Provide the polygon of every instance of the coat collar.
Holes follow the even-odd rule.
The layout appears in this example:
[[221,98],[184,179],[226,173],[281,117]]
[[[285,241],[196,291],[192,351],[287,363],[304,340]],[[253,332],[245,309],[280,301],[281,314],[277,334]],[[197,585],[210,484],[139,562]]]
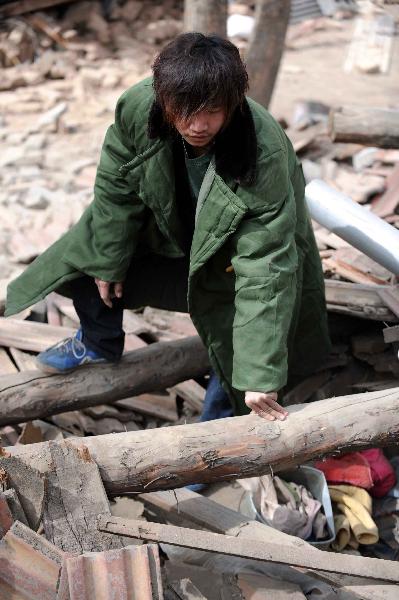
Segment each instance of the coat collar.
[[[215,137],[215,164],[216,172],[226,181],[234,182],[244,186],[254,184],[256,176],[257,150],[257,143],[254,122],[248,102],[245,100],[241,106],[237,107],[227,127]],[[154,100],[149,112],[148,125],[148,136],[150,140],[163,139],[176,135],[176,130],[165,121],[161,106]]]

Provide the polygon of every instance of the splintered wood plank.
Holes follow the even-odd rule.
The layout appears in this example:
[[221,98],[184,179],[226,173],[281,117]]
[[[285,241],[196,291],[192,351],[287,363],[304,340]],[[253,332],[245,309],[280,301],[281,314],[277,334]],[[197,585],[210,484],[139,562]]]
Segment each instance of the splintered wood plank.
[[35,357],[28,353],[22,351],[16,348],[10,348],[9,350],[17,366],[19,371],[27,371],[36,370],[37,368]]
[[[241,513],[231,509],[209,498],[191,491],[186,488],[180,488],[172,491],[151,492],[140,495],[140,499],[148,506],[150,510],[163,520],[176,525],[204,529],[215,532],[227,534],[236,538],[269,542],[274,542],[283,548],[288,545],[307,551],[308,543],[257,521],[250,520]],[[319,571],[308,570],[306,574],[321,580],[348,593],[348,600],[396,600],[395,592],[399,591],[398,586],[379,583],[378,587],[370,584],[369,580]],[[289,572],[299,570],[294,567],[289,567]]]
[[18,369],[11,359],[8,354],[4,348],[0,348],[0,376],[10,374],[17,373]]
[[74,448],[66,442],[60,443],[49,442],[49,446],[52,463],[52,467],[47,477],[43,516],[43,522],[46,538],[59,548],[65,551],[80,554],[86,551],[100,552],[105,550],[121,548],[124,544],[120,538],[98,532],[95,525],[97,515],[103,512],[110,515],[110,509],[108,499],[104,489],[98,467],[91,457],[89,452],[85,446]]
[[388,285],[370,285],[358,284],[330,279],[325,279],[325,291],[328,310],[339,313],[346,314],[362,318],[390,322],[397,322],[398,318],[386,305],[378,293],[382,289],[387,289]]
[[168,421],[174,422],[178,420],[178,416],[176,408],[176,397],[174,393],[164,394],[146,394],[117,401],[115,404],[122,408]]
[[79,324],[79,318],[74,307],[71,299],[62,296],[56,293],[52,293],[48,298],[51,296],[51,301],[56,309],[65,317],[66,317],[72,322],[78,326]]
[[0,317],[0,345],[18,348],[24,350],[40,352],[57,343],[65,338],[72,337],[75,333],[74,329],[63,327],[57,327],[41,323],[29,321],[22,321],[8,318]]
[[305,568],[318,569],[329,572],[356,576],[396,583],[399,582],[399,572],[396,561],[391,561],[373,558],[326,553],[310,546],[306,549],[284,546],[271,542],[259,542],[255,540],[245,539],[209,532],[163,524],[124,519],[107,515],[98,515],[97,526],[100,531],[148,541],[163,543],[250,559]]
[[331,271],[332,273],[336,273],[342,277],[356,283],[384,285],[386,281],[369,273],[367,273],[342,260],[335,258],[322,259],[323,270]]
[[170,391],[172,391],[183,398],[193,409],[200,413],[202,412],[203,404],[206,392],[204,388],[194,380],[188,380],[170,388]]

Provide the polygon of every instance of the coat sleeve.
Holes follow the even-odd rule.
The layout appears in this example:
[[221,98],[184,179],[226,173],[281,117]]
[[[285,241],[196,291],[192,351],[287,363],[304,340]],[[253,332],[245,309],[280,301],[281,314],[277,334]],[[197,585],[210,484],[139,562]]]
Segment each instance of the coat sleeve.
[[295,195],[290,181],[286,156],[283,151],[278,151],[261,162],[255,193],[248,192],[247,204],[250,210],[233,236],[233,253],[232,262],[236,276],[235,293],[235,315],[233,327],[233,388],[244,391],[277,391],[285,385],[287,378],[287,339],[296,297],[296,276],[298,261],[295,239]]
[[68,264],[89,275],[108,281],[123,281],[137,243],[138,235],[143,223],[146,208],[135,192],[128,178],[120,173],[120,167],[133,159],[136,153],[132,142],[131,123],[126,123],[126,99],[124,94],[117,104],[114,123],[107,130],[97,171],[94,190],[94,200],[75,227],[73,242],[69,246],[65,259]]

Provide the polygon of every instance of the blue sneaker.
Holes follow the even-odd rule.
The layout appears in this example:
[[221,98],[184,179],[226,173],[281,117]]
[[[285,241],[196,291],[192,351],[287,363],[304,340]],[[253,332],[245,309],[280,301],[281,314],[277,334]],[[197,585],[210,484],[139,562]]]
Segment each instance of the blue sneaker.
[[86,347],[82,340],[83,334],[82,329],[79,329],[74,337],[63,340],[39,354],[36,358],[36,362],[39,369],[47,373],[60,373],[70,371],[85,364],[106,362],[106,359],[102,358],[98,353]]

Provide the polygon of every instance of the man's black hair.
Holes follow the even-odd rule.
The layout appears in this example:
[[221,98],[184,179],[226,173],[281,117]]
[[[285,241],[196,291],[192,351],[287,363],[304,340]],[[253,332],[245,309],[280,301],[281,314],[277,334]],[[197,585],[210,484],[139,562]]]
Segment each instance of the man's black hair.
[[166,118],[173,121],[177,119],[184,120],[205,108],[222,107],[226,110],[227,122],[235,109],[243,103],[248,86],[248,75],[236,46],[227,40],[215,35],[206,35],[199,33],[192,32],[179,35],[162,50],[154,62],[153,67],[156,100],[161,107]]

